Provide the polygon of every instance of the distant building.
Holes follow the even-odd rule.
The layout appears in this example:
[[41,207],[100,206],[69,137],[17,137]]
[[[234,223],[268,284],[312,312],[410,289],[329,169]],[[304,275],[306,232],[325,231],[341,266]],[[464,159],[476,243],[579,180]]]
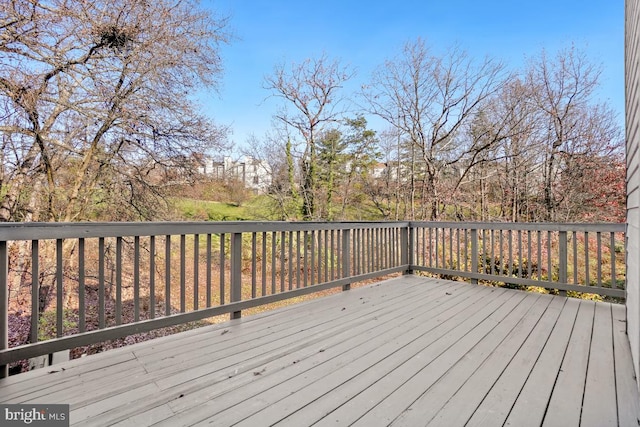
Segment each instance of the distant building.
[[228,181],[237,181],[242,183],[245,187],[261,193],[266,192],[272,181],[271,169],[267,163],[261,160],[248,156],[244,156],[236,160],[230,157],[225,157],[220,160],[209,157],[204,157],[200,160],[198,170],[201,174],[213,179]]

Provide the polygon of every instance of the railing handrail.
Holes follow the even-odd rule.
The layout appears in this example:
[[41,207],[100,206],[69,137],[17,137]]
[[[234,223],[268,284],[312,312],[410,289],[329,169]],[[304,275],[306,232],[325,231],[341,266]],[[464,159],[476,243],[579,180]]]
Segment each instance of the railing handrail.
[[595,223],[560,223],[538,222],[478,222],[428,221],[410,221],[410,227],[430,227],[459,228],[493,230],[511,230],[534,231],[565,231],[616,232],[624,232],[626,229],[626,223],[611,223],[607,222]]
[[360,225],[367,228],[381,228],[396,225],[400,227],[409,227],[411,223],[407,221],[338,221],[334,222],[322,221],[315,222],[307,221],[302,222],[280,221],[238,221],[216,222],[179,222],[98,222],[52,223],[37,222],[23,223],[0,223],[0,241],[48,240],[76,238],[127,237],[160,235],[200,234],[215,233],[263,232],[337,230],[343,230],[356,228]]

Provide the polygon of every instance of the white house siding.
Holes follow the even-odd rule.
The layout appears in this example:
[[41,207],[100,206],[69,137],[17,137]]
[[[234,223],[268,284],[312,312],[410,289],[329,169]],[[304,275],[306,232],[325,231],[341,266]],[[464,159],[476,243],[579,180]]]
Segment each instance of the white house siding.
[[640,0],[625,0],[625,75],[626,111],[626,142],[627,164],[627,297],[627,329],[636,373],[640,372],[640,149],[640,94],[638,90],[640,83]]

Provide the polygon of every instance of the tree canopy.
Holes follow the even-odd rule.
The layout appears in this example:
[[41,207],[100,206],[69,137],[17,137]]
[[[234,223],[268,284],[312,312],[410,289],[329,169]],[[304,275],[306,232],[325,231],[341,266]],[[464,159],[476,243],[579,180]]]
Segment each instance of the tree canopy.
[[2,135],[2,169],[0,173],[0,221],[35,219],[53,221],[69,221],[100,216],[111,210],[114,219],[151,217],[162,184],[192,172],[192,155],[225,145],[225,130],[199,113],[189,94],[204,87],[216,89],[222,70],[219,46],[228,41],[227,20],[203,10],[193,0],[121,0],[99,1],[69,0],[12,0],[0,3],[0,131]]

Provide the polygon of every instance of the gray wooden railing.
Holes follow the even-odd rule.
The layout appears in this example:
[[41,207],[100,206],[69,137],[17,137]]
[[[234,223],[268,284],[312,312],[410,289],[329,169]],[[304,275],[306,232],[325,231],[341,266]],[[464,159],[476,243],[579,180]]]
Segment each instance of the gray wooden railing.
[[[237,319],[243,310],[335,287],[347,290],[354,282],[400,272],[424,271],[450,278],[465,278],[474,282],[481,280],[624,297],[624,224],[522,224],[411,222],[348,222],[326,223],[244,222],[198,223],[180,222],[176,223],[80,223],[68,224],[16,223],[0,224],[0,329],[0,377],[7,375],[7,364],[20,360],[225,314]],[[8,348],[9,316],[30,318],[29,344]],[[16,312],[27,307],[29,312]]]
[[625,224],[499,223],[427,222],[411,222],[414,245],[410,252],[412,269],[454,277],[467,278],[476,283],[480,280],[487,282],[496,282],[525,287],[532,286],[563,291],[572,291],[621,298],[625,298]]

